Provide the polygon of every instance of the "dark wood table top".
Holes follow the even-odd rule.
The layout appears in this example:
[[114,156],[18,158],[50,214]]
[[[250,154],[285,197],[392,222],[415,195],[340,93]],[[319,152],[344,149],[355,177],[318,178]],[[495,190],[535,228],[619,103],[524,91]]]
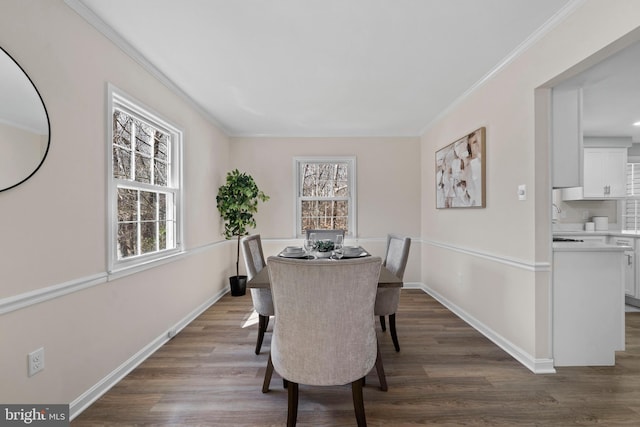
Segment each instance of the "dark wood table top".
[[[403,281],[397,277],[384,266],[382,265],[378,282],[378,288],[399,288],[403,286]],[[270,288],[270,280],[267,267],[265,267],[255,276],[247,282],[247,288]],[[326,261],[329,262],[340,262],[338,261]]]

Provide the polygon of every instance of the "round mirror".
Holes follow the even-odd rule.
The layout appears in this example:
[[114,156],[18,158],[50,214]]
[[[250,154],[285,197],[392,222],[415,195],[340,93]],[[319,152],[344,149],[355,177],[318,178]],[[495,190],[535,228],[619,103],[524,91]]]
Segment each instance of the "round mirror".
[[27,180],[39,169],[47,154],[50,142],[50,129],[48,116],[42,99],[35,86],[25,72],[7,52],[0,47],[0,192],[16,186]]

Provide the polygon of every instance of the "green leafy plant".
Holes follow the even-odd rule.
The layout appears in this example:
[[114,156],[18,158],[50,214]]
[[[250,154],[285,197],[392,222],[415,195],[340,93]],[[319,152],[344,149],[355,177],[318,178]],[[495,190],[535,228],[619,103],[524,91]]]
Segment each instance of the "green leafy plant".
[[316,241],[313,248],[317,251],[320,252],[326,252],[330,251],[334,249],[334,242],[330,240],[318,240],[320,241]]
[[237,238],[236,276],[239,276],[239,267],[240,241],[241,237],[248,234],[247,228],[256,228],[254,215],[257,211],[258,201],[266,202],[270,198],[260,190],[252,177],[245,173],[241,173],[236,169],[227,173],[226,179],[226,183],[218,189],[218,193],[216,197],[217,207],[225,223],[224,236],[228,239]]

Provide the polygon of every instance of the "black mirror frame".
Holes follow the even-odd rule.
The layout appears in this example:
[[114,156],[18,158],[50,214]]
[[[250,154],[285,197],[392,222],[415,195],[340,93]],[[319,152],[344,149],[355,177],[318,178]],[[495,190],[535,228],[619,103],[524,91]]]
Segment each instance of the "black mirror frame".
[[31,84],[42,104],[44,111],[47,124],[48,135],[47,144],[46,148],[38,165],[30,174],[20,181],[14,184],[4,188],[0,188],[0,193],[11,189],[23,183],[32,177],[40,168],[44,162],[48,154],[50,148],[51,142],[51,129],[49,115],[46,106],[42,97],[36,86],[24,69],[18,63],[5,49],[0,46],[0,50],[10,58],[14,63],[23,73]]

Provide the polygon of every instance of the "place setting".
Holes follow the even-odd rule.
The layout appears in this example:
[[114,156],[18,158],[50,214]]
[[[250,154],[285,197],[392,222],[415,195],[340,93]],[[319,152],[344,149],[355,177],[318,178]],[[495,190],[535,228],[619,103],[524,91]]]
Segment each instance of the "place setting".
[[287,246],[278,256],[286,258],[294,258],[298,259],[305,258],[313,258],[313,256],[307,251],[302,247],[294,246]]

